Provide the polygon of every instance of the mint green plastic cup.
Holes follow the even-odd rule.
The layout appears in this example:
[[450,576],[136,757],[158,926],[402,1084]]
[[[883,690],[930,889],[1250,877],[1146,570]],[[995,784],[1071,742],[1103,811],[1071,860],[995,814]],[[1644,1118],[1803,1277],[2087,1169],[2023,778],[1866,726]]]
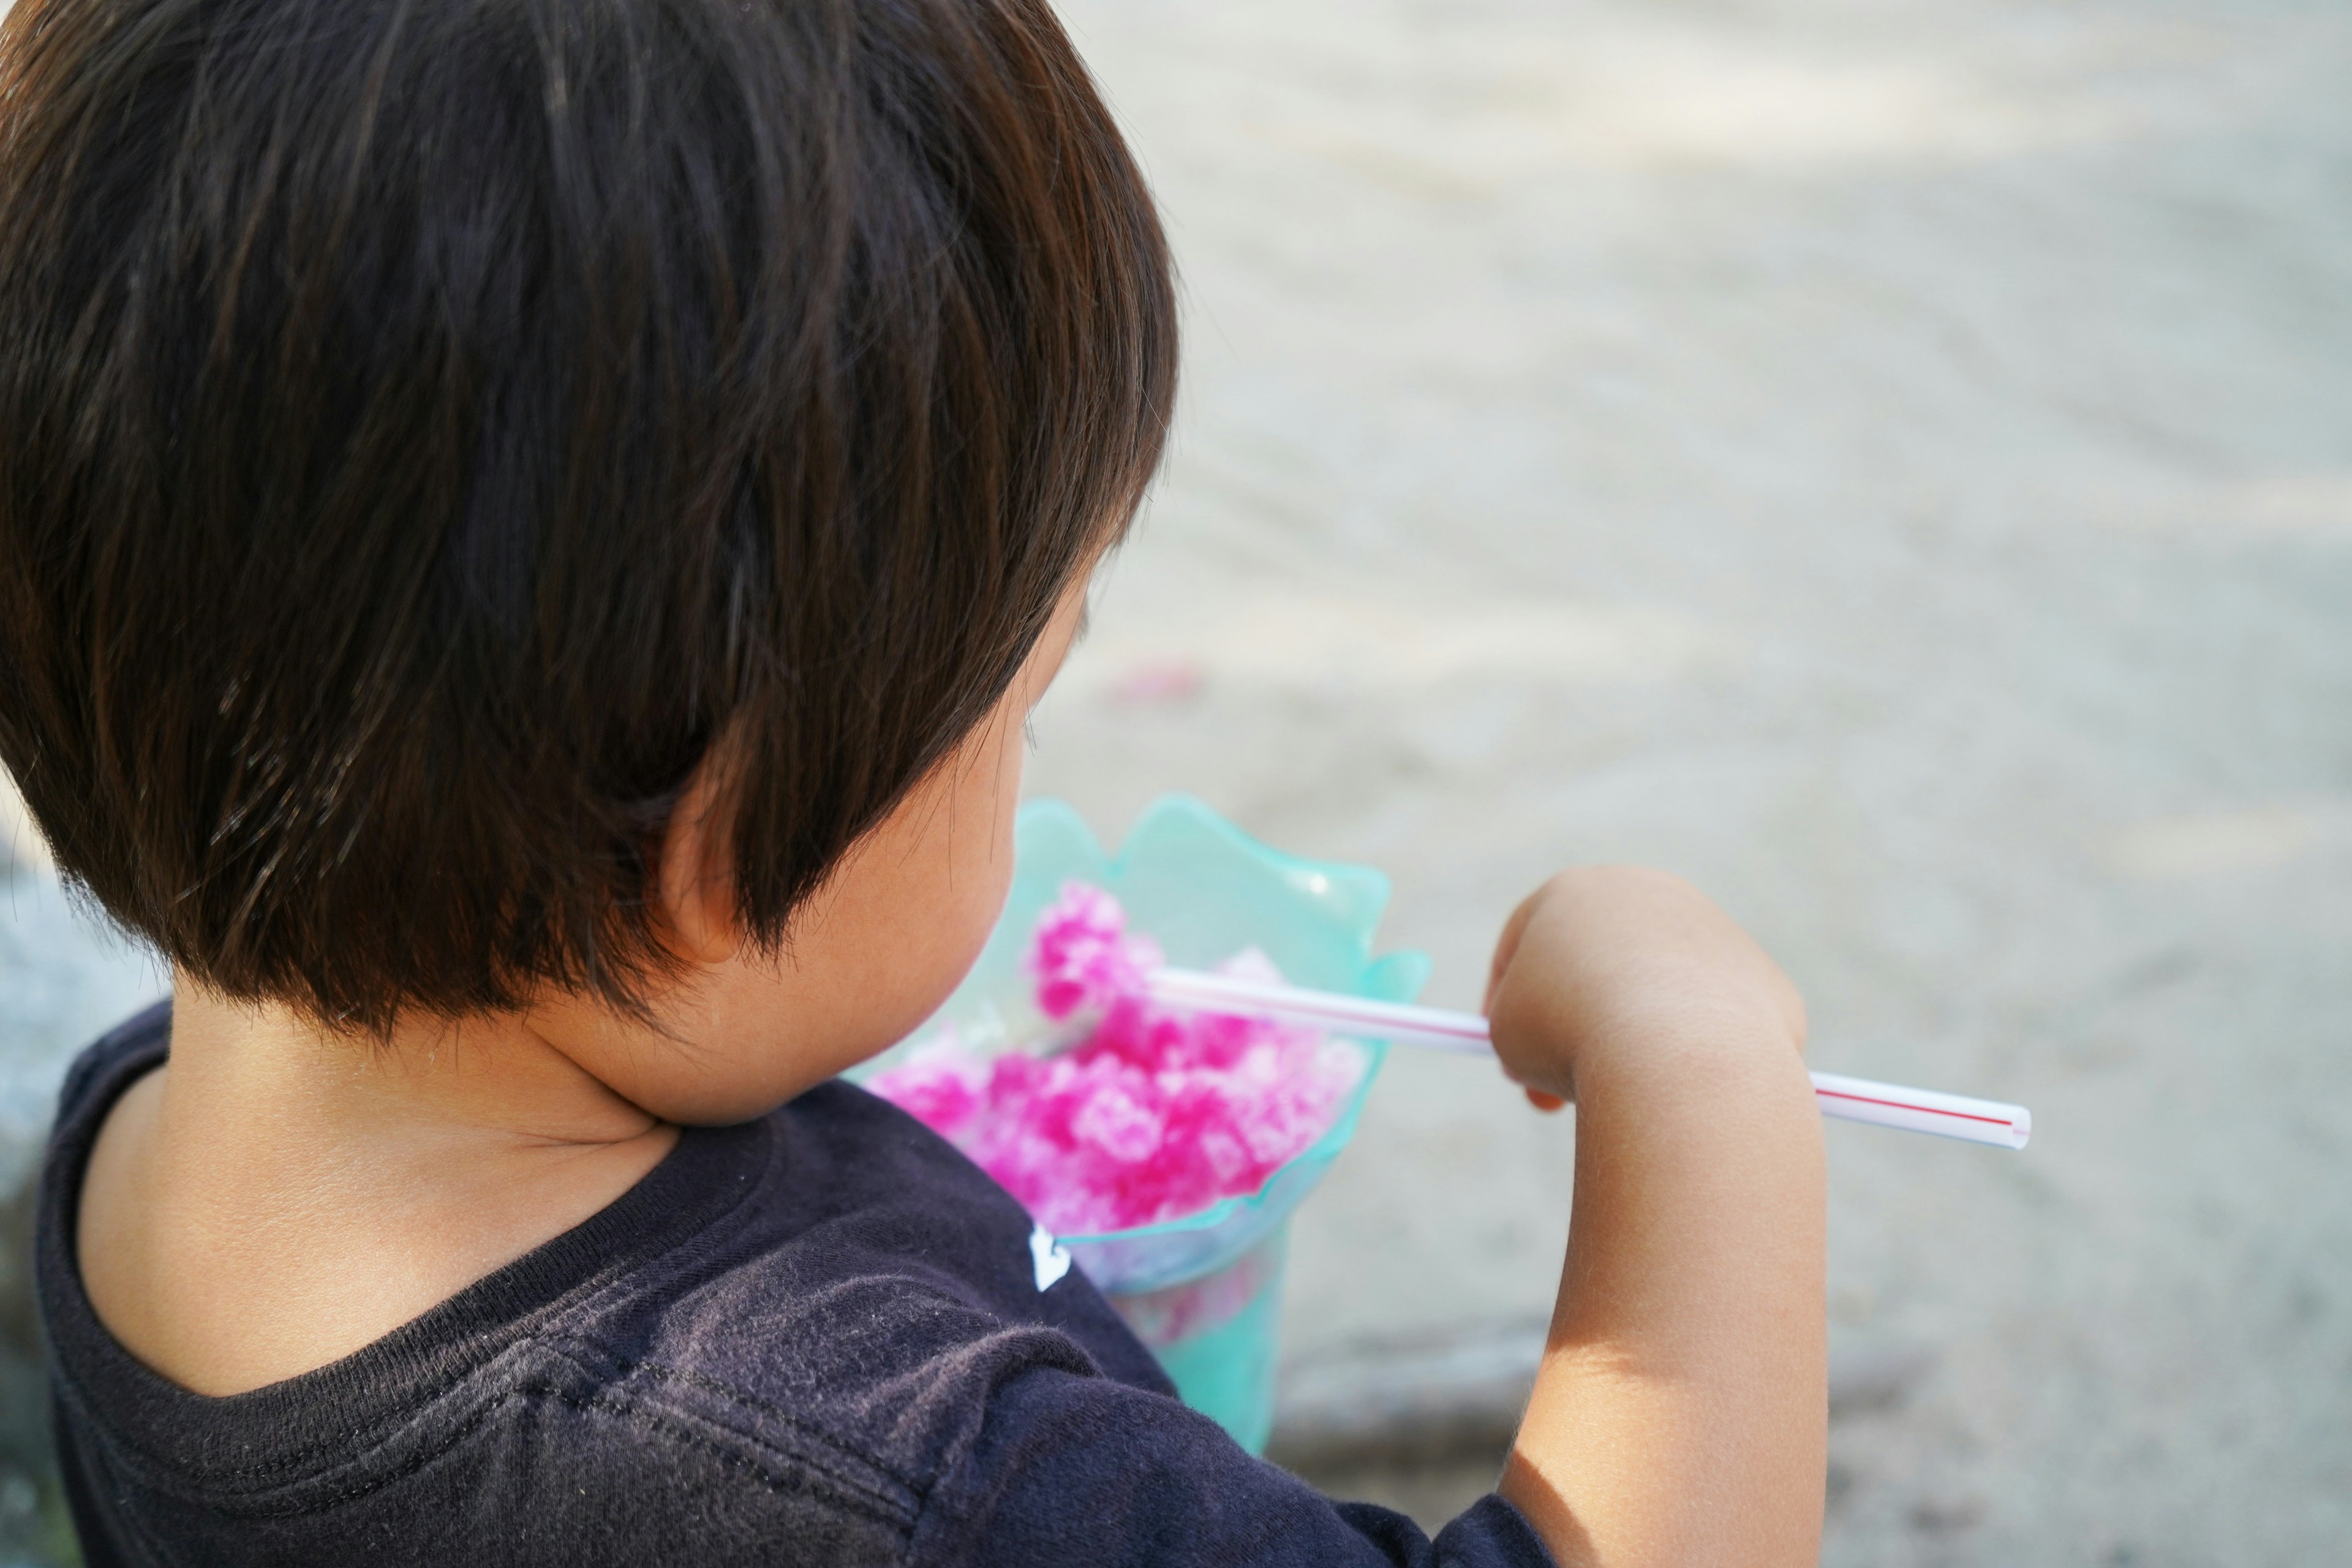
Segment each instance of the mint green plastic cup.
[[[1387,878],[1372,868],[1301,859],[1259,845],[1196,798],[1169,795],[1151,804],[1116,855],[1107,856],[1078,814],[1060,800],[1031,802],[1018,815],[1016,873],[1003,914],[971,975],[911,1045],[950,1024],[977,1049],[1015,1048],[1047,1037],[1051,1026],[1035,1010],[1021,963],[1041,914],[1073,879],[1106,888],[1125,907],[1131,929],[1154,936],[1172,965],[1204,968],[1250,946],[1261,949],[1293,984],[1387,1000],[1412,1001],[1426,980],[1430,962],[1416,951],[1371,956],[1371,941],[1391,893]],[[1187,1404],[1217,1420],[1251,1453],[1262,1452],[1270,1433],[1286,1222],[1348,1142],[1386,1052],[1385,1043],[1360,1042],[1366,1067],[1349,1102],[1323,1137],[1273,1173],[1259,1191],[1157,1226],[1058,1239],[1159,1358]],[[879,1070],[899,1058],[900,1047],[865,1070]]]

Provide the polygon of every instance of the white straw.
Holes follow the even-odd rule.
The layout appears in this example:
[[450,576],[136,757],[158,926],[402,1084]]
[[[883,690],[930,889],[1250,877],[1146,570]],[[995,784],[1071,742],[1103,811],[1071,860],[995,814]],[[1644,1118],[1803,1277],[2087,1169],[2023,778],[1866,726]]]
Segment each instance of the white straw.
[[[1475,1015],[1384,1001],[1202,972],[1163,967],[1150,974],[1146,984],[1155,1000],[1177,1008],[1263,1016],[1339,1034],[1382,1039],[1469,1055],[1492,1055],[1487,1020]],[[2016,1150],[2024,1148],[2031,1135],[2032,1114],[2021,1106],[1815,1072],[1811,1077],[1822,1114],[1838,1119],[1927,1133]]]

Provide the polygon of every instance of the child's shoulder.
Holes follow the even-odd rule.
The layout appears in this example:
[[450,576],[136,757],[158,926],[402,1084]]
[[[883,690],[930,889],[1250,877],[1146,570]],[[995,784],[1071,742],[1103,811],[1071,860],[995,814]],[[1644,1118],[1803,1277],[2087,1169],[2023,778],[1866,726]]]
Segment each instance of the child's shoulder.
[[[1024,1365],[1053,1366],[1165,1393],[1169,1386],[1158,1365],[1080,1273],[1039,1274],[1030,1215],[962,1154],[901,1110],[845,1082],[822,1085],[767,1116],[735,1128],[690,1130],[654,1179],[674,1183],[679,1203],[710,1205],[690,1241],[639,1261],[582,1326],[616,1348],[635,1344],[644,1363],[692,1364],[697,1375],[756,1398],[788,1394],[794,1423],[871,1438],[882,1426],[905,1434],[904,1413],[883,1419],[869,1404],[879,1387],[900,1406],[919,1392],[908,1380],[980,1378]],[[891,1457],[913,1471],[924,1468],[919,1454]]]
[[996,1391],[1031,1372],[1165,1391],[1160,1373],[1097,1293],[1075,1271],[1039,1288],[1026,1214],[962,1156],[898,1110],[845,1084],[825,1084],[754,1122],[685,1131],[670,1156],[619,1201],[342,1361],[246,1394],[210,1399],[169,1384],[133,1360],[100,1324],[81,1289],[72,1247],[76,1192],[96,1131],[114,1100],[168,1055],[170,1011],[158,1006],[87,1049],[68,1076],[49,1155],[39,1226],[42,1309],[52,1336],[69,1473],[109,1481],[78,1488],[86,1528],[103,1535],[199,1536],[264,1507],[317,1557],[353,1543],[360,1521],[375,1511],[441,1513],[470,1542],[491,1504],[533,1531],[598,1520],[601,1560],[662,1515],[647,1493],[741,1511],[749,1534],[784,1529],[841,1548],[810,1560],[856,1561],[908,1530],[936,1477],[965,1455]]
[[801,1501],[841,1527],[910,1530],[940,1479],[969,1458],[1002,1388],[1033,1374],[1168,1394],[1166,1378],[1095,1289],[1075,1271],[1041,1286],[1029,1240],[1034,1222],[997,1185],[919,1122],[859,1089],[839,1083],[822,1086],[762,1119],[736,1128],[692,1130],[640,1193],[646,1211],[699,1215],[655,1242],[607,1258],[608,1282],[533,1333],[535,1358],[563,1381],[561,1399],[634,1435],[628,1445],[684,1473],[713,1461]]

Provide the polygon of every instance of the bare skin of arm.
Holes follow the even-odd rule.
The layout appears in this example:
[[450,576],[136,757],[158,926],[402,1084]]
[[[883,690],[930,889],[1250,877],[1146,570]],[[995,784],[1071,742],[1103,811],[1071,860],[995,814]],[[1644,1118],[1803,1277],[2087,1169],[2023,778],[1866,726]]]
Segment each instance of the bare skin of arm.
[[1544,1361],[1499,1489],[1536,1527],[1563,1568],[1791,1568],[1818,1562],[1826,1458],[1823,1147],[1819,1115],[1802,1065],[1803,1005],[1785,975],[1735,923],[1685,883],[1659,872],[1590,868],[1556,877],[1516,912],[1497,950],[1488,1004],[1498,1055],[1539,1106],[1576,1101],[1578,1133],[1570,1240]]

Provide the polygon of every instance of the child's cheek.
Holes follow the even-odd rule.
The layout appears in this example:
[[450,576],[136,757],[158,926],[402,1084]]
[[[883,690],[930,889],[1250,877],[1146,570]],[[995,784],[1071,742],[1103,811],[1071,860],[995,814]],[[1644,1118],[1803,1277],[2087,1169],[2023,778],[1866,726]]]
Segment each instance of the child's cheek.
[[637,1057],[623,1069],[635,1081],[623,1092],[660,1115],[690,1122],[723,1122],[754,1116],[892,1046],[918,1027],[951,994],[983,949],[1010,890],[1013,871],[1013,828],[1025,750],[1015,690],[1004,706],[854,848],[797,918],[785,953],[768,958],[746,953],[706,968],[671,1016],[677,1048]]

